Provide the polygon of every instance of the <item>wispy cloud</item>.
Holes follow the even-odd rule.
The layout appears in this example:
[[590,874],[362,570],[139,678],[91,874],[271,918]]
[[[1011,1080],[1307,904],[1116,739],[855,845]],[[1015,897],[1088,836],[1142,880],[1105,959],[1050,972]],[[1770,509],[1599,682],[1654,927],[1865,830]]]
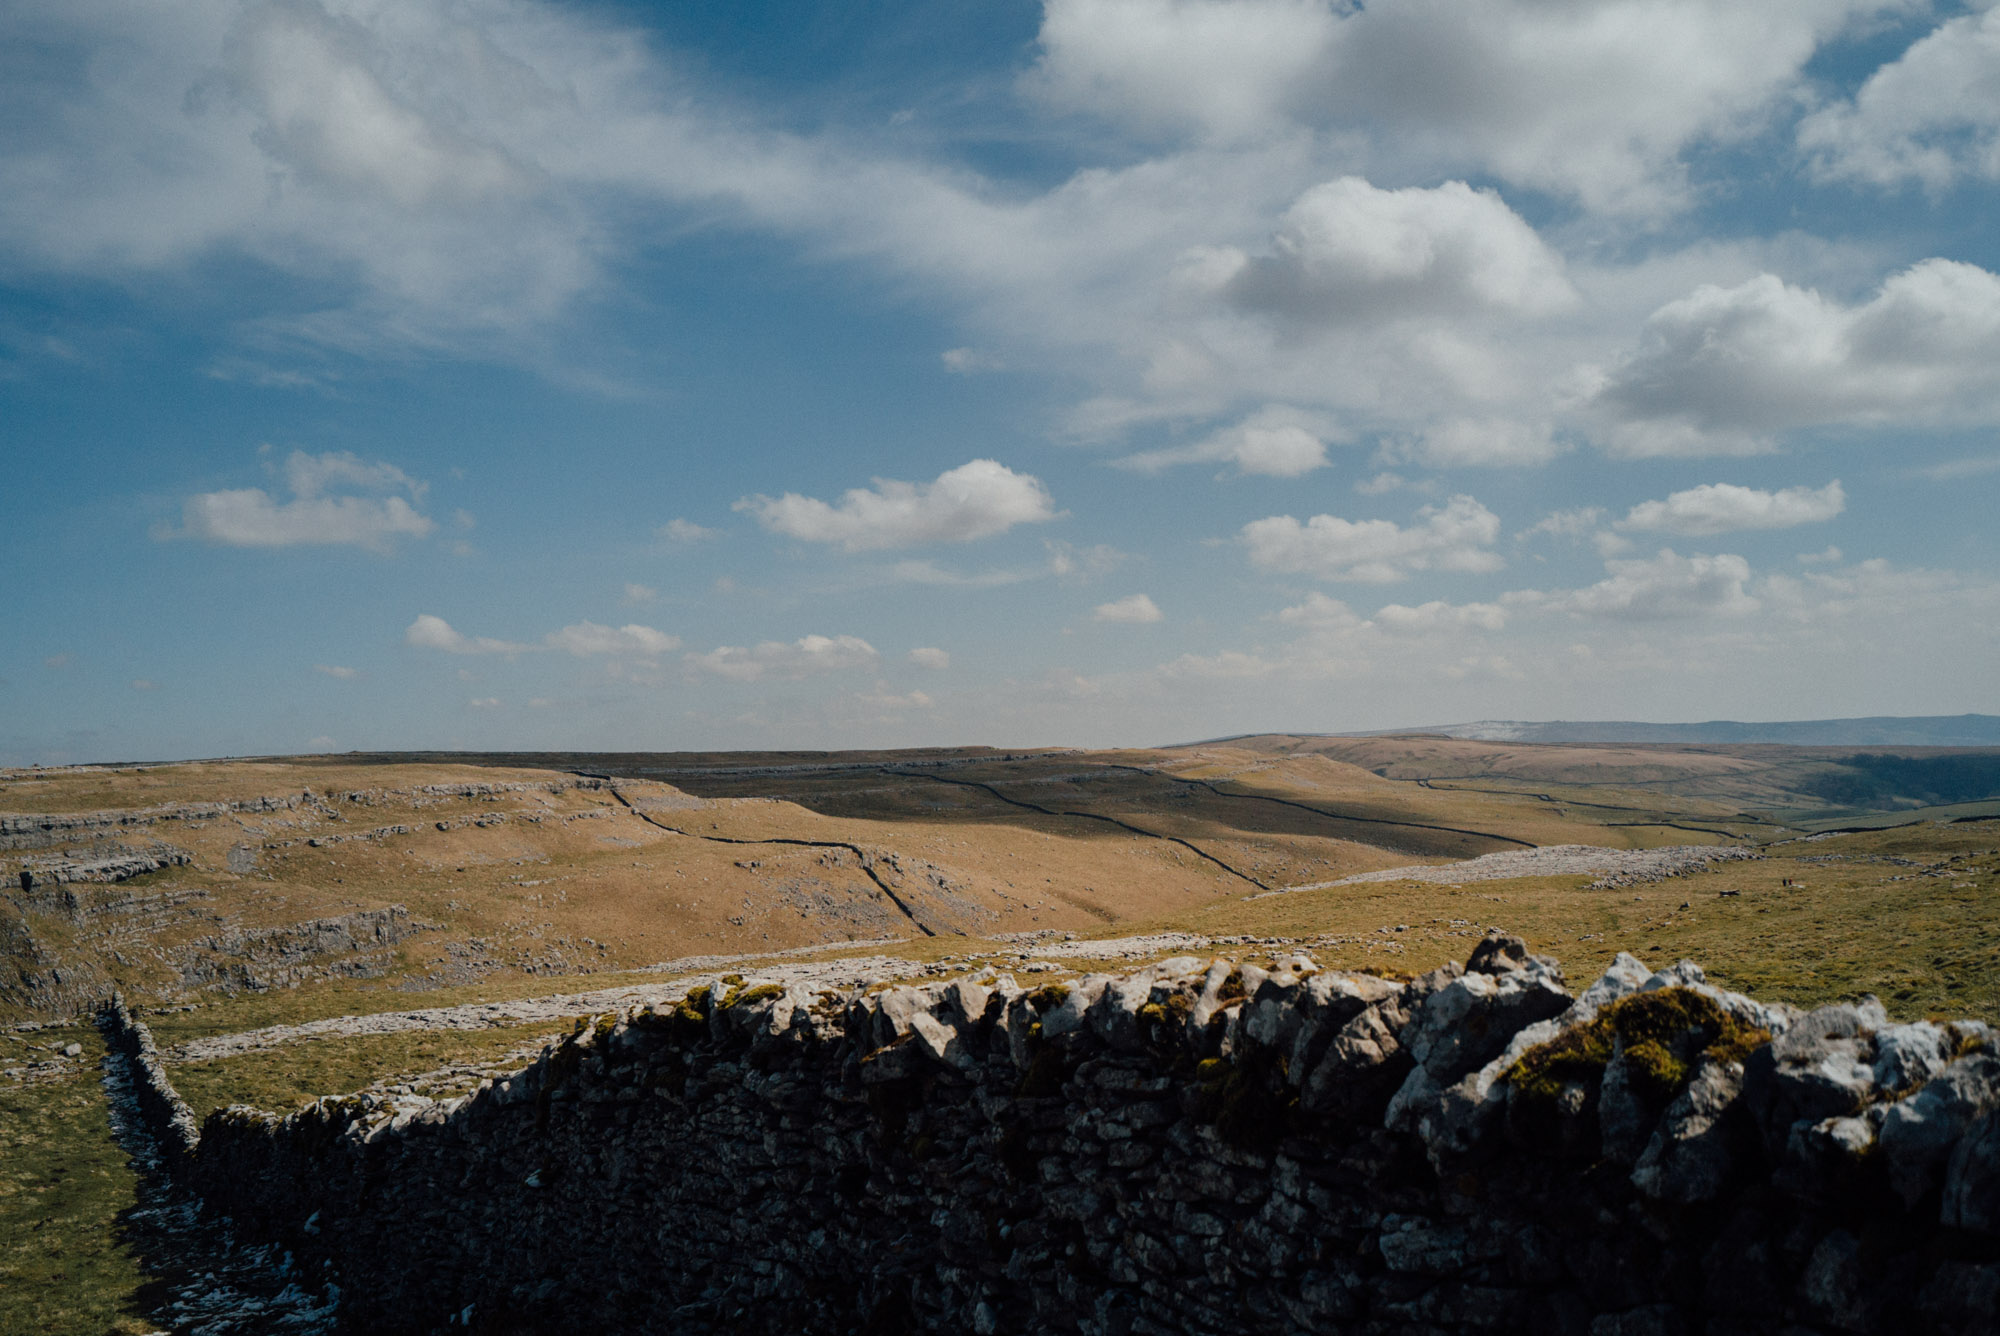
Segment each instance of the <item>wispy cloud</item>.
[[685,656],[689,667],[701,673],[744,682],[777,679],[796,680],[821,674],[875,666],[880,654],[866,641],[848,634],[832,637],[812,634],[793,642],[766,641],[750,647],[723,646],[704,653]]

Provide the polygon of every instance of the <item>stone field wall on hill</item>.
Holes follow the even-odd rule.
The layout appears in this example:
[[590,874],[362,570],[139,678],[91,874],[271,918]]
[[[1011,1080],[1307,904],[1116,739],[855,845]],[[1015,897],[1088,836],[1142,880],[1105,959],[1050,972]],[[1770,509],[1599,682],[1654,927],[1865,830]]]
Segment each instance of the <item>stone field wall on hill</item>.
[[[356,1331],[1237,1333],[1535,1333],[1550,1336],[1716,1336],[1991,1332],[2000,1306],[2000,1045],[1981,1023],[1892,1025],[1873,1000],[1802,1014],[1713,988],[1690,963],[1654,974],[1628,955],[1574,996],[1554,963],[1492,933],[1468,961],[1405,983],[1281,962],[1274,972],[1193,958],[1026,991],[1005,978],[846,994],[719,979],[679,1001],[598,1018],[524,1070],[457,1100],[329,1098],[284,1117],[237,1107],[212,1115],[178,1171],[246,1237],[283,1242],[307,1273],[338,1279],[343,1327]],[[172,1100],[149,1102],[178,1137]]]

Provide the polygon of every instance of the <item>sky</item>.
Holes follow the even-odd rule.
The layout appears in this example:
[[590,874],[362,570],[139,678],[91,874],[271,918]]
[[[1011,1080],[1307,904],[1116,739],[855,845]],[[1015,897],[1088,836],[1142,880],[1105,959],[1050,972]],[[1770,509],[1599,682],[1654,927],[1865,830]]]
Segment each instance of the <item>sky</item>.
[[867,5],[561,0],[10,0],[0,30],[0,764],[412,748],[646,749],[1159,744],[1253,731],[1349,731],[1486,719],[1761,720],[2000,711],[2000,7],[1893,0],[1043,0],[883,0]]

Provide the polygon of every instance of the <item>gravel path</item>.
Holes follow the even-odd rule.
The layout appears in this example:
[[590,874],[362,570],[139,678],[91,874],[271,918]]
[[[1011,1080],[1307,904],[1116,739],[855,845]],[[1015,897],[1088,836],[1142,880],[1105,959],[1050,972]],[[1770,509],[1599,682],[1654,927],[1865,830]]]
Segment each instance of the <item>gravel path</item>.
[[1336,880],[1286,888],[1271,895],[1326,887],[1395,881],[1416,881],[1451,885],[1534,876],[1607,874],[1598,886],[1639,884],[1704,869],[1713,863],[1760,857],[1755,851],[1738,846],[1675,846],[1646,850],[1624,850],[1582,845],[1555,845],[1526,850],[1499,852],[1445,865],[1416,865],[1386,869]]

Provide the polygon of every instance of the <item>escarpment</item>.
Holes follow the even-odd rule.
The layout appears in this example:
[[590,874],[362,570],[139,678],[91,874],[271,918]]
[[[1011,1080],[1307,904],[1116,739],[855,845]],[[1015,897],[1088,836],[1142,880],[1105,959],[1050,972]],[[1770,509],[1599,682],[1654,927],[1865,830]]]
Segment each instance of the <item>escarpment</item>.
[[[1628,955],[1574,996],[1554,962],[1491,933],[1467,961],[1406,982],[1317,969],[1301,956],[1266,969],[1184,957],[1138,971],[1025,989],[1004,977],[846,994],[719,979],[679,1000],[594,1019],[522,1071],[458,1100],[327,1098],[285,1117],[237,1107],[212,1115],[192,1151],[168,1162],[245,1236],[282,1242],[310,1273],[336,1278],[351,1331],[862,1332],[1527,1332],[1603,1336],[1989,1332],[2000,1305],[2000,1044],[1982,1023],[1892,1024],[1873,1000],[1801,1013],[1715,988],[1688,962],[1654,973]],[[144,1106],[186,1142],[170,1088]],[[120,1009],[107,1024],[140,1034]]]

